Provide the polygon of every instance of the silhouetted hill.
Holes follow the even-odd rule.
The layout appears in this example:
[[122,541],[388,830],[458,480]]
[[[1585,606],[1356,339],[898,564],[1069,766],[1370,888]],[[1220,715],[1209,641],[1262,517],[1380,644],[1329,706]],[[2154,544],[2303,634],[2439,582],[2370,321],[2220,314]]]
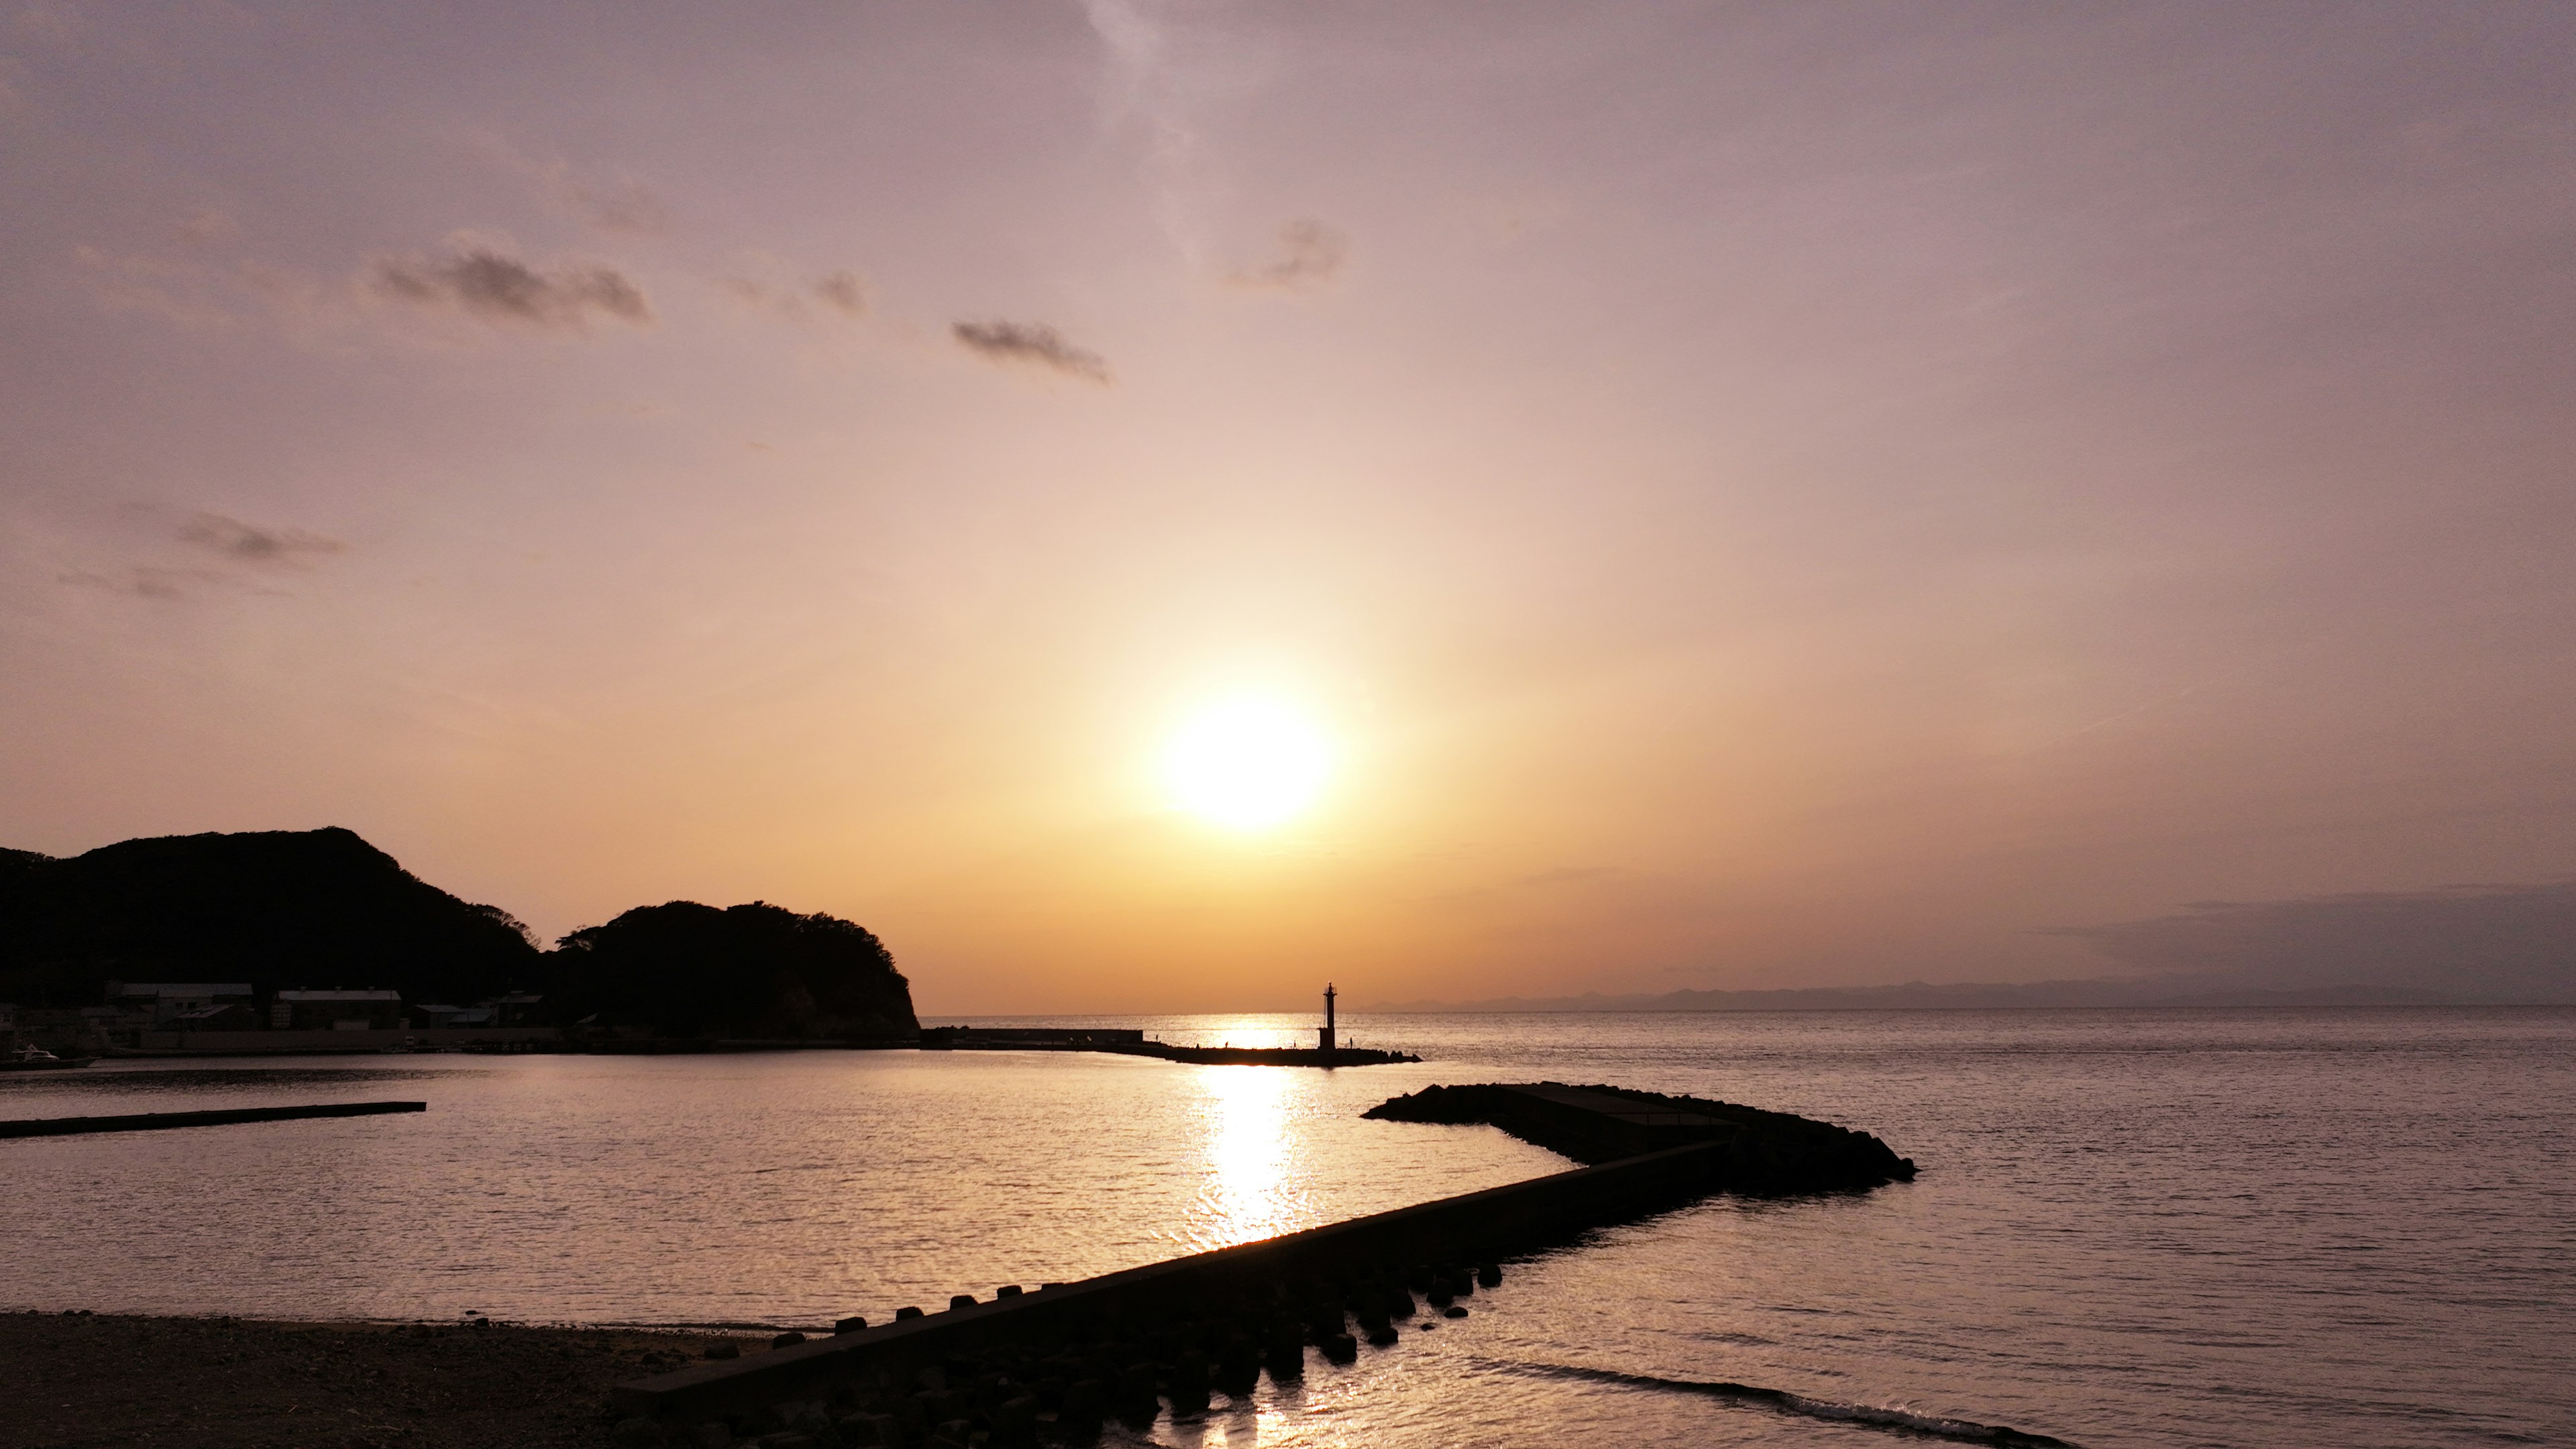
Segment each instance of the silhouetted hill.
[[0,999],[31,1005],[96,1005],[105,980],[248,981],[262,994],[283,987],[392,987],[410,1001],[468,1001],[538,982],[544,959],[516,920],[498,907],[468,903],[420,880],[348,829],[132,839],[62,860],[20,851],[0,852]]
[[877,936],[853,923],[822,914],[800,915],[762,902],[719,909],[691,901],[631,909],[608,923],[566,935],[548,961],[555,968],[551,987],[561,1019],[576,1020],[596,1012],[604,1023],[647,1026],[664,1035],[769,1038],[887,1035],[919,1030],[906,980]]

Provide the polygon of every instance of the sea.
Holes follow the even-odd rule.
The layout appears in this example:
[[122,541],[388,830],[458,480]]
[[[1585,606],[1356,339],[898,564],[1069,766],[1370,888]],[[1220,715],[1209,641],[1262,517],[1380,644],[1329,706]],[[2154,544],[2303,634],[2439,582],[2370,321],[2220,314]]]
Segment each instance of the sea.
[[[659,1057],[435,1055],[110,1062],[67,1073],[0,1074],[0,1118],[374,1099],[425,1100],[425,1114],[0,1142],[0,1308],[261,1317],[803,1327],[1103,1272],[1565,1169],[1564,1159],[1486,1127],[1366,1122],[1369,1105],[1432,1083],[1547,1080],[1632,1086],[1787,1110],[1874,1132],[1922,1168],[1917,1180],[1861,1194],[1765,1201],[1720,1196],[1517,1262],[1458,1319],[1194,1417],[1109,1439],[1175,1446],[1862,1446],[1899,1440],[1995,1442],[1997,1428],[2088,1446],[2429,1446],[2576,1443],[2576,1010],[2549,1008],[2327,1009],[1345,1016],[1345,1040],[1419,1053],[1421,1064],[1332,1070],[1178,1064],[1108,1055],[817,1051]],[[1269,1045],[1310,1039],[1302,1017],[1011,1018],[1018,1024],[1139,1026],[1167,1041]]]

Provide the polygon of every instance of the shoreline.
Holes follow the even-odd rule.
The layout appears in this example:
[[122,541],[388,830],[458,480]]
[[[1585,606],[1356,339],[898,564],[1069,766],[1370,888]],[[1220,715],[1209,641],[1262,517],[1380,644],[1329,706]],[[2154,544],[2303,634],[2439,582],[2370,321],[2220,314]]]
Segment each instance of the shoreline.
[[745,1357],[770,1351],[772,1332],[463,1320],[441,1321],[293,1320],[0,1310],[0,1359],[23,1388],[0,1423],[0,1446],[46,1446],[50,1449],[119,1449],[131,1445],[207,1446],[211,1449],[449,1449],[516,1449],[517,1445],[593,1449],[612,1443],[607,1395],[615,1384],[705,1359],[706,1349],[727,1343]]

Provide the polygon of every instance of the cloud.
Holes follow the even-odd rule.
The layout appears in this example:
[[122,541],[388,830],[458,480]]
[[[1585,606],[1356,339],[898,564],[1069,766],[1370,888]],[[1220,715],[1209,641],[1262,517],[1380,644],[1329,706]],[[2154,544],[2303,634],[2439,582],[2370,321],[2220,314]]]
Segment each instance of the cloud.
[[1153,0],[1083,0],[1086,20],[1105,48],[1109,61],[1109,109],[1113,119],[1141,121],[1148,147],[1147,166],[1154,179],[1156,218],[1193,269],[1205,253],[1203,217],[1223,186],[1192,117],[1196,76],[1175,60],[1174,36],[1164,13],[1168,7]]
[[251,525],[222,515],[199,513],[177,532],[177,539],[205,548],[232,562],[262,568],[301,568],[313,557],[338,554],[347,551],[345,542],[291,527],[271,528]]
[[1103,385],[1111,381],[1105,358],[1073,344],[1050,326],[999,321],[956,322],[951,329],[958,342],[976,355],[998,364],[1035,366]]
[[215,570],[137,567],[118,577],[82,572],[58,575],[58,582],[66,585],[155,599],[177,599],[190,597],[205,588],[240,588],[242,582],[229,575]]
[[84,244],[74,248],[74,258],[83,269],[98,304],[111,310],[146,313],[183,327],[202,330],[228,327],[241,320],[235,308],[253,301],[238,268],[226,269],[141,255],[115,255]]
[[1281,251],[1275,259],[1256,268],[1236,271],[1227,278],[1230,284],[1244,289],[1290,292],[1317,290],[1332,284],[1347,261],[1348,241],[1342,234],[1316,221],[1300,221],[1287,224],[1279,232]]
[[569,163],[560,157],[542,158],[522,152],[500,133],[482,132],[473,142],[492,162],[526,180],[542,196],[602,230],[635,235],[660,235],[672,229],[674,219],[670,208],[654,188],[620,169],[612,181],[601,183],[576,179]]
[[[725,279],[723,288],[745,306],[799,319],[809,316],[815,306],[849,320],[863,319],[871,309],[870,289],[865,279],[854,270],[837,269],[805,282],[762,281],[740,276]],[[777,272],[785,268],[763,254],[753,254],[756,268],[763,263]]]
[[374,289],[381,295],[424,307],[453,310],[486,320],[566,331],[583,331],[594,315],[643,328],[656,320],[642,289],[622,272],[600,265],[573,266],[544,273],[487,245],[472,245],[445,259],[380,259],[374,268]]
[[2576,1000],[2576,880],[2530,885],[2461,886],[2427,891],[2356,893],[2261,902],[2201,902],[2157,919],[2057,929],[2052,934],[2081,939],[2124,967],[2274,989],[2356,985],[2444,990],[2481,1000]]
[[138,565],[116,573],[74,572],[59,574],[56,581],[65,585],[158,600],[188,599],[216,591],[290,597],[281,577],[306,571],[314,561],[349,551],[345,542],[297,528],[253,525],[220,514],[198,513],[176,531],[174,538],[212,557],[211,562],[182,567]]
[[566,179],[560,182],[559,194],[594,225],[604,230],[641,235],[659,235],[671,229],[672,221],[670,210],[657,193],[632,177],[621,176],[615,184],[601,189]]
[[832,272],[814,282],[812,288],[814,295],[825,304],[853,318],[864,316],[869,308],[869,296],[864,280],[854,272],[845,269]]
[[174,227],[174,234],[177,240],[192,246],[210,246],[238,239],[241,230],[237,221],[225,211],[213,206],[199,206]]

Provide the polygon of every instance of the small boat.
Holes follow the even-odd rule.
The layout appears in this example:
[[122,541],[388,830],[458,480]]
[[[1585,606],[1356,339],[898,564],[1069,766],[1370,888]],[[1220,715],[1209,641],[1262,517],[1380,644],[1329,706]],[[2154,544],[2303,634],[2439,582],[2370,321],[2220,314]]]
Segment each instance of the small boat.
[[0,1071],[62,1069],[85,1067],[96,1059],[91,1057],[62,1058],[40,1047],[28,1045],[13,1054],[0,1058]]

